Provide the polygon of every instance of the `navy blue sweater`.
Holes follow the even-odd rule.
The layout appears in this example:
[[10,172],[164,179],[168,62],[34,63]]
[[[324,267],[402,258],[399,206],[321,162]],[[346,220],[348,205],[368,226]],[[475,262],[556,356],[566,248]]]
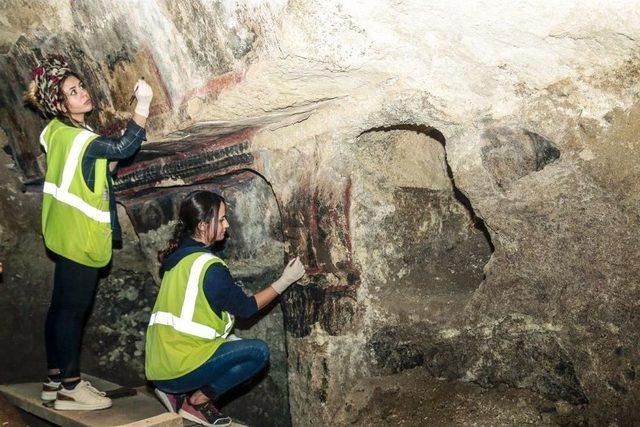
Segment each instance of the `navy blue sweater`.
[[[205,274],[204,279],[203,290],[209,304],[215,313],[220,317],[221,311],[226,311],[235,316],[241,318],[247,318],[257,313],[258,309],[255,297],[246,295],[242,289],[234,282],[228,268],[218,263],[209,267]],[[163,271],[167,271],[176,266],[180,260],[189,255],[196,252],[211,253],[211,249],[204,244],[187,237],[181,243],[177,250],[166,258],[162,264]]]

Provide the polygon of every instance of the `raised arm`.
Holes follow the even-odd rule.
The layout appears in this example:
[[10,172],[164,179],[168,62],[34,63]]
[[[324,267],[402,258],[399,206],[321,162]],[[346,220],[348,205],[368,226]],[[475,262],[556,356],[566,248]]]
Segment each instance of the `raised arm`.
[[141,127],[133,120],[130,120],[122,136],[118,137],[110,137],[100,136],[94,139],[89,146],[85,154],[88,158],[124,159],[133,155],[140,148],[141,144],[146,138],[146,133],[145,129]]
[[[149,112],[150,103],[153,97],[153,92],[151,88],[145,81],[141,79],[137,83],[134,89],[134,96],[138,99],[132,120],[130,120],[125,131],[121,137],[115,138],[101,136],[93,140],[87,149],[85,156],[92,158],[103,158],[115,160],[124,159],[133,155],[139,148],[141,144],[146,138],[146,132],[144,128]],[[115,168],[115,164],[111,163],[109,168],[113,171]]]

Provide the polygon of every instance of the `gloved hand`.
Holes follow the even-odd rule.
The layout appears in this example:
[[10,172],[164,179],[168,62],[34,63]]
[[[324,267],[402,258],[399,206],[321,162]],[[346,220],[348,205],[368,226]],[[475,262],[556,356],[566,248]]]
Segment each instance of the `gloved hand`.
[[305,273],[305,269],[298,257],[293,258],[285,268],[280,278],[271,285],[278,294],[282,294],[290,285],[301,278]]
[[140,115],[146,118],[149,114],[149,109],[153,96],[153,92],[151,88],[143,79],[139,79],[136,84],[134,91],[134,95],[137,100],[136,108],[134,109],[135,113]]

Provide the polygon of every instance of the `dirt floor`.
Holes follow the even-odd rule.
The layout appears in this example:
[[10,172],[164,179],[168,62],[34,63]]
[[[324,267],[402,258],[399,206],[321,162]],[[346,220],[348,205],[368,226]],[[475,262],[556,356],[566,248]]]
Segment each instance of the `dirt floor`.
[[432,426],[471,425],[475,426],[568,425],[577,425],[582,423],[576,412],[580,409],[563,402],[553,402],[529,391],[501,386],[491,389],[484,389],[474,384],[458,381],[440,380],[431,376],[422,367],[392,375],[368,379],[356,385],[347,398],[341,421],[354,425],[374,425],[382,423],[386,425],[411,426],[426,425]]
[[0,426],[5,427],[19,427],[26,426],[22,418],[15,407],[8,402],[4,396],[0,393]]

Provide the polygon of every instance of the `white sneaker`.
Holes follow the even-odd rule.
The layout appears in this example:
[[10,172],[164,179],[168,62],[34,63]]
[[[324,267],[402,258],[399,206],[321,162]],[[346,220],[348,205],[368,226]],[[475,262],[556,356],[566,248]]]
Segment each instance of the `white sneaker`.
[[51,402],[55,400],[58,392],[62,387],[60,382],[54,381],[47,377],[47,381],[42,384],[41,400],[44,402]]
[[112,403],[111,399],[105,397],[105,393],[99,391],[92,386],[89,382],[83,380],[72,390],[68,390],[63,388],[57,392],[57,397],[53,407],[57,410],[94,410],[105,409],[111,407]]

